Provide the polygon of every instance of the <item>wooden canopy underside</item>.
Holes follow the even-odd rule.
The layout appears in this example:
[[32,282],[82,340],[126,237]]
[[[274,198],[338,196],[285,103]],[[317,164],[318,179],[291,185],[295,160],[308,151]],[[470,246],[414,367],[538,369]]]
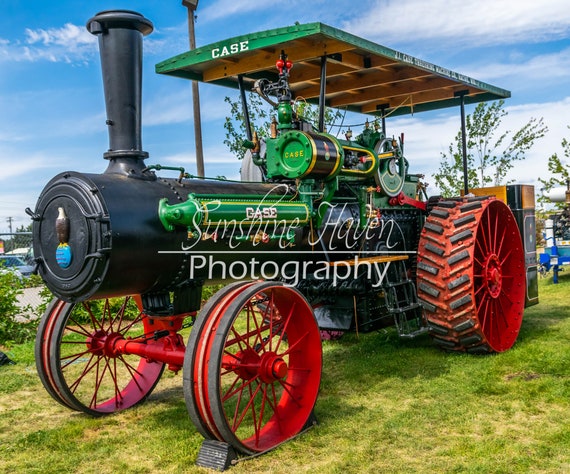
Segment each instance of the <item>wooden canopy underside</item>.
[[242,76],[246,88],[251,88],[256,79],[263,78],[276,82],[278,75],[275,64],[282,50],[293,63],[289,82],[295,98],[301,98],[314,103],[319,101],[322,56],[326,56],[326,102],[327,106],[373,115],[398,115],[459,105],[458,94],[464,94],[465,104],[510,97],[510,92],[363,39],[321,23],[310,23],[260,32],[233,38],[199,48],[174,57],[156,65],[156,72],[199,81],[238,88],[238,76]]

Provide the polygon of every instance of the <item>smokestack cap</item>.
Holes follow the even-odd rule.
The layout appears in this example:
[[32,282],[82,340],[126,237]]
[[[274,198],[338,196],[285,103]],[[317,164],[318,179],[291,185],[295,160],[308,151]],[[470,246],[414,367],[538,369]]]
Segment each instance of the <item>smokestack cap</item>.
[[87,22],[87,28],[89,32],[95,35],[101,34],[112,28],[124,28],[137,30],[145,36],[149,34],[153,31],[153,26],[152,22],[137,12],[129,10],[106,10],[98,13]]

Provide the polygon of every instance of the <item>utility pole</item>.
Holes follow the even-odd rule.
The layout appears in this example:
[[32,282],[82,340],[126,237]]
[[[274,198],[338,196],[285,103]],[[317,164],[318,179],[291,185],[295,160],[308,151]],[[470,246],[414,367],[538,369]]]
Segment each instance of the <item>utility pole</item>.
[[[194,120],[194,130],[196,150],[196,156],[197,172],[198,176],[203,178],[205,175],[203,153],[200,109],[199,86],[197,81],[192,81],[193,110]],[[196,49],[195,34],[195,12],[197,8],[199,0],[182,0],[182,5],[188,8],[188,30],[190,50]]]
[[13,220],[13,217],[7,217],[7,219],[6,219],[9,225],[9,233],[12,234],[13,232],[12,224]]

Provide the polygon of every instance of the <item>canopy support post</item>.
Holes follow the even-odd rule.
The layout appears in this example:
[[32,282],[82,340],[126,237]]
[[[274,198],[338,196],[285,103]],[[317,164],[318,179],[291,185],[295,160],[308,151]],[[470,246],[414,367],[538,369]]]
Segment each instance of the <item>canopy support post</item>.
[[465,102],[464,97],[468,94],[468,90],[463,90],[455,92],[454,96],[460,98],[461,129],[462,141],[462,152],[463,170],[464,192],[466,196],[469,192],[468,178],[467,161],[467,145],[466,130],[465,107]]
[[384,139],[386,136],[386,111],[389,107],[389,104],[383,104],[378,107],[380,111],[381,117],[381,128]]
[[244,118],[247,139],[251,142],[253,137],[251,128],[249,112],[248,107],[243,80],[243,75],[237,75],[240,97],[242,107],[242,111]]
[[321,67],[320,84],[319,105],[318,128],[319,132],[324,132],[325,120],[325,105],[326,83],[326,73],[327,57],[322,55],[321,60]]

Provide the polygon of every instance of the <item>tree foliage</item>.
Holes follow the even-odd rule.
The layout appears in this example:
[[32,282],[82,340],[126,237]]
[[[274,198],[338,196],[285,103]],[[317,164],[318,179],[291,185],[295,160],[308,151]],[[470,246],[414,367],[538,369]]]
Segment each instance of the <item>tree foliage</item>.
[[12,272],[9,271],[5,272],[0,272],[0,346],[5,347],[25,342],[32,341],[35,337],[39,320],[25,321],[19,321],[16,319],[17,313],[23,309],[18,307],[17,296],[23,292],[23,282]]
[[[466,115],[467,155],[467,175],[469,188],[475,188],[489,186],[496,186],[513,182],[507,178],[509,171],[514,167],[516,162],[526,159],[526,154],[532,147],[536,140],[544,136],[548,129],[544,124],[542,119],[531,118],[524,126],[514,133],[509,130],[501,133],[499,129],[503,119],[509,113],[503,109],[504,100],[491,103],[479,103],[472,114]],[[458,195],[463,188],[463,168],[462,135],[461,129],[457,134],[453,143],[449,144],[448,153],[441,153],[442,159],[438,171],[434,176],[436,184],[444,196]]]
[[[224,128],[226,131],[226,136],[224,143],[235,156],[241,160],[244,156],[247,149],[243,147],[243,143],[247,138],[247,133],[244,114],[240,99],[235,100],[226,96],[224,101],[230,105],[230,115],[225,119]],[[260,96],[254,93],[249,93],[248,104],[248,111],[252,128],[257,132],[259,139],[269,136],[270,120],[272,107],[262,100]]]
[[[547,179],[538,178],[539,182],[543,185],[542,191],[547,192],[556,187],[568,186],[567,184],[570,179],[570,166],[567,164],[570,159],[570,141],[564,137],[561,142],[564,157],[567,161],[563,161],[556,152],[548,158],[548,170],[551,174],[551,178]],[[548,199],[542,194],[537,200],[543,204],[550,204],[550,200]],[[564,207],[565,203],[555,203],[556,207],[560,208]]]
[[[246,150],[243,146],[243,142],[247,137],[247,133],[241,101],[239,99],[234,100],[229,97],[225,97],[224,101],[230,105],[230,115],[225,119],[224,128],[226,131],[226,137],[224,143],[235,156],[240,160],[244,157]],[[276,112],[272,106],[267,103],[256,93],[249,93],[248,102],[248,111],[252,128],[257,132],[259,138],[268,138],[270,131],[271,117],[276,116]],[[312,123],[315,128],[318,121],[318,108],[304,101],[296,101],[294,105],[294,109],[297,116],[308,122]],[[325,111],[325,121],[329,126],[342,117],[342,113],[339,110],[327,108]]]

